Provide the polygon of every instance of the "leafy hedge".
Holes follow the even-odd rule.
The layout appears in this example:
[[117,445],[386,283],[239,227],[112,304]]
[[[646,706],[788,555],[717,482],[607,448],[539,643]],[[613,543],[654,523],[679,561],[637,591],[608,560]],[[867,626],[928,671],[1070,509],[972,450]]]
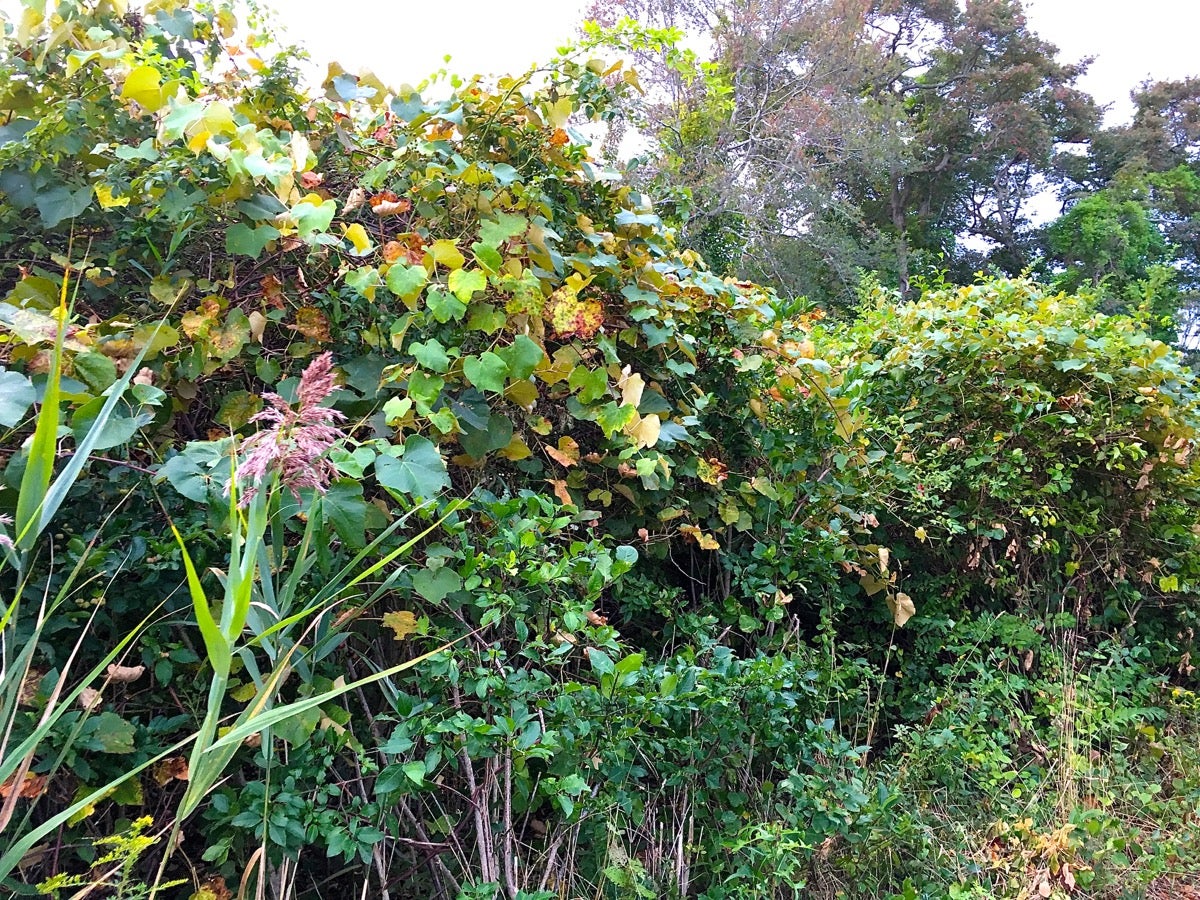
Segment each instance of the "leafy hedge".
[[[907,800],[904,764],[963,677],[943,656],[964,639],[951,620],[1012,608],[1086,644],[1113,627],[1155,648],[1145,672],[1187,683],[1194,644],[1196,405],[1191,376],[1170,350],[1082,295],[1050,294],[1026,280],[930,287],[915,304],[875,291],[856,320],[831,322],[805,302],[715,275],[587,138],[639,82],[623,64],[600,61],[615,49],[666,52],[669,35],[631,28],[587,39],[526,76],[395,89],[332,65],[317,97],[301,93],[293,54],[276,49],[264,22],[209,3],[154,2],[138,14],[104,0],[27,12],[0,51],[0,257],[0,386],[3,633],[2,873],[8,890],[57,892],[90,878],[140,897],[156,879],[191,878],[179,895],[213,899],[242,877],[306,895],[370,887],[427,896],[789,896],[835,871],[865,879],[880,835],[927,821]],[[992,738],[941,747],[951,769]],[[901,891],[897,878],[877,874],[876,891]]]

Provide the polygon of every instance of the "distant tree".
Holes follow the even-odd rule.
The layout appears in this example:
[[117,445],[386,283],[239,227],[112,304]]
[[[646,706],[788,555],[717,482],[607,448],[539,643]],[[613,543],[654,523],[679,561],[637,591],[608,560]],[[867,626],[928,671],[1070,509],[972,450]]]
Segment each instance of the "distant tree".
[[988,243],[986,261],[1015,272],[1030,261],[1028,204],[1050,166],[1057,143],[1086,136],[1097,118],[1093,101],[1073,85],[1084,67],[1057,62],[1057,50],[1030,30],[1018,0],[971,0],[963,11],[953,1],[763,0],[747,4],[720,0],[597,0],[592,14],[603,23],[625,13],[647,24],[675,27],[705,36],[712,61],[708,79],[689,82],[667,65],[650,66],[649,99],[641,110],[656,146],[653,177],[691,190],[694,200],[683,221],[685,237],[702,252],[732,232],[746,252],[736,269],[790,291],[837,303],[853,297],[862,269],[880,270],[906,292],[913,272],[928,263],[940,266],[966,255],[958,237],[967,233]]
[[1174,81],[1147,82],[1131,93],[1136,108],[1131,123],[1094,131],[1084,153],[1062,152],[1055,159],[1055,176],[1064,205],[1064,217],[1047,228],[1045,248],[1049,259],[1067,267],[1067,280],[1082,276],[1098,284],[1103,277],[1117,297],[1134,282],[1144,281],[1155,265],[1163,267],[1152,304],[1158,314],[1187,319],[1200,296],[1200,77]]

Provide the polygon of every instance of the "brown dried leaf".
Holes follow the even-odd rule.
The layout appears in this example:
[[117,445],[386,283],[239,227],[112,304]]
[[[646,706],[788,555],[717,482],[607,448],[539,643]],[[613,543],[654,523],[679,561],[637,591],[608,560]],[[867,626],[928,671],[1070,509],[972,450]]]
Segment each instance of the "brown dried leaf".
[[273,309],[283,309],[285,305],[281,279],[272,274],[261,279],[260,286],[263,294],[263,298]]
[[569,468],[578,464],[580,459],[580,449],[578,444],[572,437],[564,436],[559,439],[557,448],[546,446],[545,453],[565,468]]
[[[35,799],[41,796],[45,791],[48,779],[48,775],[36,775],[27,771],[18,792],[18,796],[23,799]],[[0,785],[0,798],[8,799],[12,792],[15,773]]]
[[889,593],[887,597],[887,602],[895,623],[897,627],[903,627],[916,613],[915,603],[910,596],[902,592],[898,592],[893,595]]
[[365,189],[359,188],[355,188],[349,194],[342,210],[343,214],[347,214],[362,206],[366,201],[367,197]]
[[217,875],[206,878],[197,891],[190,896],[188,900],[232,900],[233,896],[232,891],[227,887],[224,877]]
[[136,681],[145,673],[146,669],[145,665],[140,665],[129,667],[121,666],[114,664],[110,664],[107,668],[106,672],[108,680],[114,683],[130,683]]
[[34,706],[38,694],[41,680],[45,673],[35,669],[30,669],[22,681],[18,696],[18,704],[28,706]]
[[314,307],[306,306],[296,310],[294,328],[305,337],[318,343],[326,343],[332,340],[328,320],[322,311]]
[[155,781],[159,786],[164,786],[172,780],[188,781],[190,776],[187,758],[183,756],[175,756],[163,760],[154,766],[152,775]]
[[575,502],[571,496],[565,480],[561,479],[548,480],[548,482],[551,486],[556,497],[565,505],[575,506]]

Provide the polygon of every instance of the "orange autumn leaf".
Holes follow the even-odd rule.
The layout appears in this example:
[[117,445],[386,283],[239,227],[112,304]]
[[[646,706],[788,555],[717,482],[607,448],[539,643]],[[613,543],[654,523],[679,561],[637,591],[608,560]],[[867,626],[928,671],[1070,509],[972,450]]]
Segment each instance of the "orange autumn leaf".
[[575,502],[571,496],[565,480],[561,479],[547,480],[551,486],[556,497],[565,505],[575,506]]
[[374,214],[379,217],[385,217],[403,214],[411,209],[411,201],[406,198],[401,198],[388,189],[370,197],[368,202]]
[[406,253],[405,246],[397,241],[389,241],[383,245],[382,252],[384,261],[389,264],[396,262],[400,257]]
[[274,275],[268,275],[260,280],[260,287],[262,291],[264,300],[274,309],[283,309],[285,304],[282,288],[282,283],[278,277]]
[[[397,235],[395,240],[388,243],[399,245],[403,250],[403,255],[397,259],[403,258],[410,265],[418,265],[422,263],[426,253],[425,242],[420,234],[413,232],[407,232]],[[393,263],[396,260],[388,260]]]
[[569,468],[578,464],[580,457],[580,451],[578,443],[572,438],[567,435],[559,439],[557,449],[549,446],[544,447],[546,454],[565,468]]
[[[18,796],[23,799],[36,799],[45,793],[48,776],[44,775],[37,775],[27,772],[18,791]],[[0,786],[0,798],[8,799],[13,791],[13,775]]]
[[554,131],[549,140],[550,145],[556,147],[566,145],[569,141],[569,137],[566,131],[560,128]]

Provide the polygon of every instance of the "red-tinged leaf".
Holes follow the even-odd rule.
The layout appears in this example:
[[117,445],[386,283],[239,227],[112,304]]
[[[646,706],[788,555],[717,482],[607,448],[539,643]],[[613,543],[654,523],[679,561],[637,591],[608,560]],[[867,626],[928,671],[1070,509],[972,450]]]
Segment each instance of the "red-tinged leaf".
[[578,464],[580,459],[580,449],[578,443],[572,438],[564,435],[558,442],[558,448],[548,446],[544,448],[547,455],[565,468],[569,468]]
[[561,479],[547,480],[552,488],[555,495],[564,505],[575,506],[575,502],[571,496],[565,480]]

